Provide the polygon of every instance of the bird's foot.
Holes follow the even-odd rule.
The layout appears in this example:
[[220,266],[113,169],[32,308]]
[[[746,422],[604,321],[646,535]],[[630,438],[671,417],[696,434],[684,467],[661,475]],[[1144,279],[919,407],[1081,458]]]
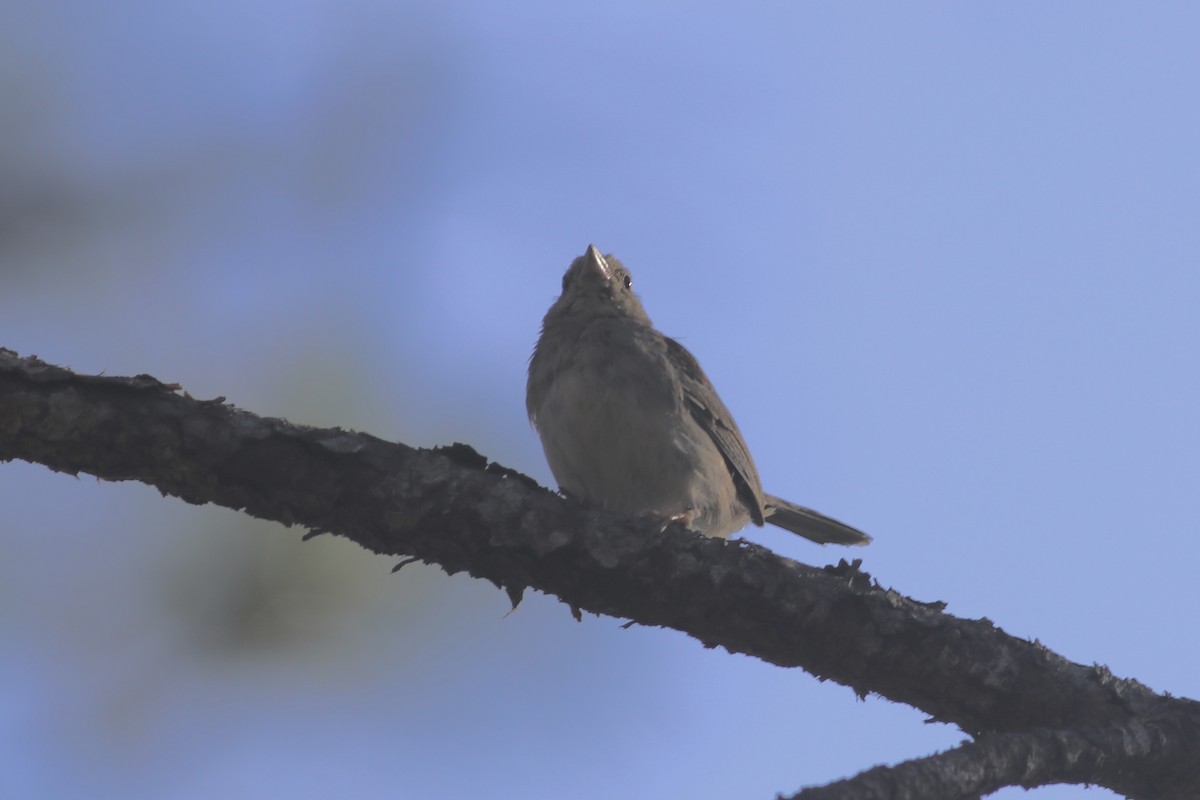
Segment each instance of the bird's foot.
[[656,516],[664,520],[661,531],[665,531],[672,523],[679,522],[690,529],[698,513],[695,509],[689,507],[683,511],[673,515],[666,517],[656,512],[651,512]]

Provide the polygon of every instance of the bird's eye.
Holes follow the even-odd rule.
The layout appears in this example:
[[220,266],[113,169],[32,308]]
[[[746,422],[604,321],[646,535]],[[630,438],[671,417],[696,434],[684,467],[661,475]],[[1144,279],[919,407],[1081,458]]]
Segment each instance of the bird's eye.
[[632,279],[630,275],[626,274],[623,279],[623,284],[626,289],[631,288],[632,284]]

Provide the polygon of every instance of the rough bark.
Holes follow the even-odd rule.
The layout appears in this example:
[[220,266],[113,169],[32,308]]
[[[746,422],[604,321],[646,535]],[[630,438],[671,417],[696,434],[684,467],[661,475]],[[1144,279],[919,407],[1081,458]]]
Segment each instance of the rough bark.
[[820,569],[784,559],[755,544],[708,539],[644,518],[621,517],[575,504],[460,444],[426,451],[350,431],[299,426],[239,410],[220,399],[198,400],[146,374],[131,378],[80,375],[0,348],[0,461],[20,459],[72,474],[85,472],[107,480],[138,480],[194,504],[215,503],[262,518],[344,536],[377,553],[404,556],[490,580],[517,602],[526,586],[556,596],[573,608],[681,630],[710,647],[719,646],[847,685],[861,695],[874,693],[921,709],[933,719],[957,725],[976,740],[953,750],[798,793],[797,798],[970,798],[1010,785],[1032,786],[1061,782],[1098,784],[1135,798],[1200,798],[1200,703],[1156,694],[1136,681],[1117,679],[1104,667],[1071,663],[1037,643],[1013,638],[987,621],[960,619],[882,587],[852,564]]

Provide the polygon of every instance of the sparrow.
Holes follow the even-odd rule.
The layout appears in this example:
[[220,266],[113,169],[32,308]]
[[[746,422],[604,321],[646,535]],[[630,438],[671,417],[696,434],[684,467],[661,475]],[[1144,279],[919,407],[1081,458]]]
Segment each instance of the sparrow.
[[570,497],[615,512],[652,515],[681,522],[702,535],[724,538],[751,523],[776,525],[820,544],[866,545],[871,539],[867,534],[818,512],[765,493],[757,470],[736,422],[689,350],[656,329],[634,291],[631,273],[620,261],[591,245],[564,273],[561,294],[546,313],[528,369],[526,404],[530,420],[539,436],[551,470],[561,490]]

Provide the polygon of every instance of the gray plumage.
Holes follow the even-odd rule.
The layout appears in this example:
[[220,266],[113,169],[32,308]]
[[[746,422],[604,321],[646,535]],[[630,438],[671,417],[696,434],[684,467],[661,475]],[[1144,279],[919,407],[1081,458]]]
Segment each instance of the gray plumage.
[[708,536],[725,537],[748,524],[770,522],[819,543],[867,544],[869,536],[833,519],[763,492],[759,475],[734,420],[694,358],[682,345],[656,331],[632,288],[631,274],[618,260],[590,246],[564,273],[562,294],[547,312],[529,367],[526,398],[529,417],[541,439],[550,468],[565,494],[613,511],[654,514],[679,521]]

